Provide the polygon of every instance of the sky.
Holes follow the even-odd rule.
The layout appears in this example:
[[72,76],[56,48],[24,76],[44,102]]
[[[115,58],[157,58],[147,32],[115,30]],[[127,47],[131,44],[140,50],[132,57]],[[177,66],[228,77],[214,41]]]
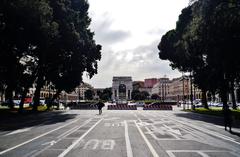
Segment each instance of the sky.
[[112,80],[113,76],[132,76],[133,81],[142,81],[147,78],[158,78],[166,76],[170,78],[181,77],[181,73],[171,68],[168,61],[159,60],[159,51],[157,48],[162,36],[168,31],[175,28],[177,19],[183,8],[187,7],[189,0],[89,0],[90,7],[89,10],[89,15],[92,20],[90,28],[95,32],[94,38],[97,44],[102,45],[102,58],[98,63],[98,74],[94,75],[92,79],[89,79],[85,73],[83,77],[84,82],[90,83],[94,88],[104,88],[112,86]]

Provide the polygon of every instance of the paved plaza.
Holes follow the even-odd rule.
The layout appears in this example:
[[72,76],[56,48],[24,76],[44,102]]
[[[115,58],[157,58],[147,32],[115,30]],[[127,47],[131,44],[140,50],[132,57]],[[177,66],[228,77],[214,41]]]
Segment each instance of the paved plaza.
[[[141,110],[131,111],[114,111],[104,110],[102,115],[97,115],[98,110],[68,110],[70,111],[56,112],[58,114],[47,113],[43,113],[38,124],[34,119],[26,121],[26,125],[16,125],[16,128],[11,129],[7,129],[7,124],[1,127],[0,138],[0,156],[9,157],[65,157],[148,157],[236,157],[240,156],[240,139],[239,134],[231,134],[225,131],[223,126],[221,126],[221,119],[207,117],[197,114],[183,112],[179,110],[169,111],[145,111]],[[240,131],[234,128],[233,131]]]

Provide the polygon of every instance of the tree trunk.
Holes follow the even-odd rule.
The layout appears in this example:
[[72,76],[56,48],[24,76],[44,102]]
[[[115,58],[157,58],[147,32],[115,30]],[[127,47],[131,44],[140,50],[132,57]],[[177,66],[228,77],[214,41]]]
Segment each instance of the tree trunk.
[[8,100],[8,105],[11,110],[14,108],[13,97],[13,89],[11,85],[8,85],[7,89],[6,87],[5,100]]
[[222,88],[220,90],[220,94],[221,100],[223,104],[223,108],[224,110],[227,106],[227,98],[228,100],[227,95],[227,86],[228,88],[227,84],[227,80],[225,79],[224,78]]
[[54,101],[54,99],[55,101],[60,94],[61,92],[60,88],[58,91],[57,89],[57,91],[53,96],[51,100],[47,103],[47,110],[49,110],[52,105]]
[[21,113],[22,113],[24,104],[24,101],[26,97],[28,90],[28,88],[25,88],[21,96],[21,100],[19,105],[19,109],[18,112]]
[[37,80],[37,84],[36,89],[34,95],[33,101],[34,101],[33,105],[33,109],[31,110],[36,111],[37,111],[37,107],[39,106],[40,100],[40,96],[41,88],[43,87],[44,81],[42,72],[40,72]]
[[236,100],[234,90],[234,80],[230,80],[232,81],[230,82],[231,84],[231,88],[230,86],[231,90],[230,88],[231,93],[232,103],[233,106],[232,107],[233,109],[237,109],[236,102]]
[[209,109],[207,102],[206,91],[204,88],[202,91],[202,103],[205,109]]
[[216,100],[215,93],[217,92],[213,91],[212,92],[212,99],[214,103]]

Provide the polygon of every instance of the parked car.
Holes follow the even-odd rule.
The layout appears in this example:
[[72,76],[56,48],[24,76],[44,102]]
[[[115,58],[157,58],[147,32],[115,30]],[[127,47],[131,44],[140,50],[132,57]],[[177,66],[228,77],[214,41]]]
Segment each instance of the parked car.
[[[40,99],[39,101],[39,105],[45,105],[46,103],[45,99]],[[35,101],[33,101],[29,103],[29,106],[33,106],[34,102]]]
[[221,102],[220,102],[216,104],[216,107],[223,107],[223,103]]
[[200,108],[203,107],[202,102],[198,102],[194,103],[194,104],[196,108]]
[[[13,99],[13,102],[14,106],[18,106],[20,102],[20,100],[18,99]],[[9,106],[10,104],[10,100],[7,100],[5,101],[0,105],[5,106]]]

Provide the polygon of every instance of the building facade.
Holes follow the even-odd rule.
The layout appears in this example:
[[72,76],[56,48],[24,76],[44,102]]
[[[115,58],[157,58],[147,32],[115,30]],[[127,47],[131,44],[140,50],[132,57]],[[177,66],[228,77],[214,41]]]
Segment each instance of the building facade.
[[144,87],[147,88],[152,88],[157,82],[158,84],[158,79],[156,78],[147,78],[149,79],[145,79],[144,82]]
[[122,76],[118,77],[113,77],[112,84],[112,100],[131,100],[131,95],[133,88],[133,86],[132,77],[127,77]]
[[[177,101],[190,100],[191,90],[191,85],[190,78],[187,76],[182,76],[184,77],[174,78],[171,82],[169,88],[169,93],[168,97],[169,99]],[[194,84],[192,84],[193,100],[197,99],[201,99],[201,90],[194,86]]]
[[76,86],[75,90],[69,93],[68,93],[64,91],[61,92],[60,100],[67,103],[70,102],[77,102],[81,100],[85,100],[85,91],[90,90],[88,89],[93,90],[93,88],[90,84],[86,83],[82,83],[77,87]]
[[155,84],[152,89],[152,93],[150,94],[156,94],[161,98],[159,99],[163,101],[169,99],[169,95],[171,80],[170,82],[169,78],[161,78],[157,81],[159,82]]
[[88,90],[93,90],[93,88],[90,84],[86,83],[81,83],[76,89],[77,91],[76,92],[78,93],[80,100],[85,100],[85,92]]

